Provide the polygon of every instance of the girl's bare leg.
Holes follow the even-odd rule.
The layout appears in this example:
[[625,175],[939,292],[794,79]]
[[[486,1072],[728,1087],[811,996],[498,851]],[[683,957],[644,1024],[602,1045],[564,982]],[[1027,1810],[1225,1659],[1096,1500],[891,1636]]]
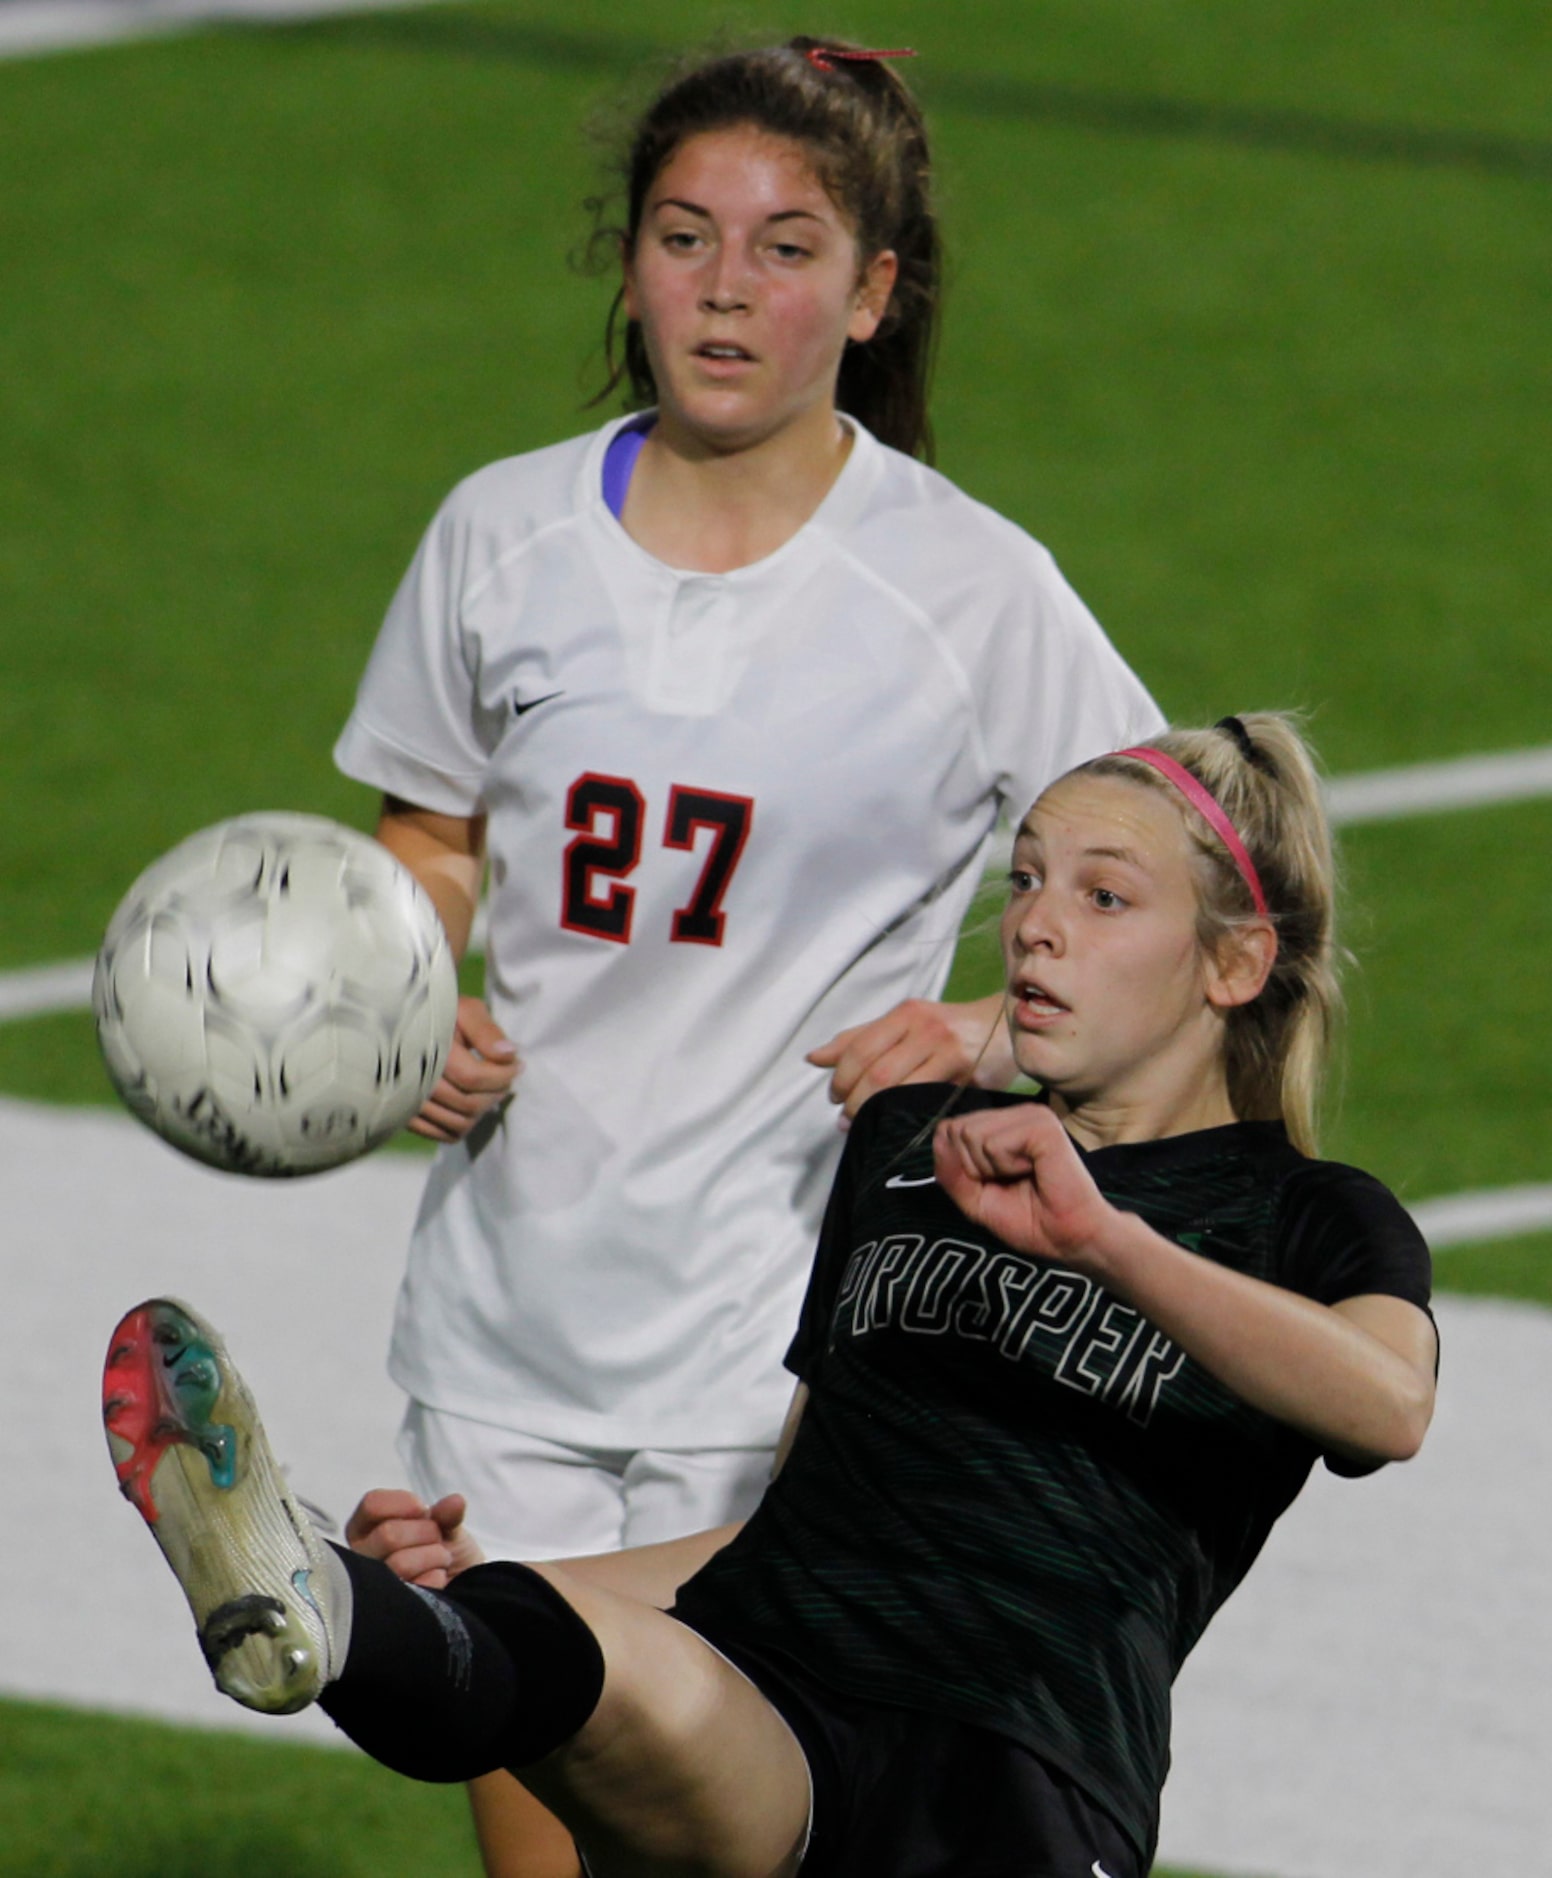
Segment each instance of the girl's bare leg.
[[571,1832],[510,1773],[498,1771],[470,1782],[468,1790],[480,1852],[487,1878],[581,1878],[580,1862]]
[[584,1619],[600,1644],[605,1660],[604,1690],[594,1714],[574,1738],[542,1761],[520,1770],[522,1783],[570,1828],[595,1878],[779,1878],[796,1870],[806,1838],[809,1806],[808,1772],[802,1753],[785,1722],[760,1692],[695,1633],[652,1607],[585,1583],[556,1565],[536,1567]]

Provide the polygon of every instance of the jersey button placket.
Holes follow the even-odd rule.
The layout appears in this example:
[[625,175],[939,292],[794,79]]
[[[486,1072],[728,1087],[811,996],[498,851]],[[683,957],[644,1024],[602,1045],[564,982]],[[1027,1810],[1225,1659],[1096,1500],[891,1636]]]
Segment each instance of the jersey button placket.
[[660,708],[700,715],[713,713],[720,702],[724,631],[722,617],[728,604],[727,583],[718,577],[686,576],[680,580],[661,621],[653,665],[653,703]]

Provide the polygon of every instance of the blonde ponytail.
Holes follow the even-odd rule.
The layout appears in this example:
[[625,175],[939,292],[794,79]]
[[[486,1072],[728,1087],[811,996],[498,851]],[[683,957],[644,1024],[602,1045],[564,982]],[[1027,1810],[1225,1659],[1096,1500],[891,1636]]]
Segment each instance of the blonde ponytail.
[[[1267,712],[1225,719],[1212,729],[1168,731],[1150,745],[1181,764],[1209,791],[1232,823],[1258,874],[1278,941],[1277,958],[1260,996],[1226,1014],[1225,1064],[1229,1101],[1239,1119],[1282,1119],[1295,1146],[1308,1155],[1316,1153],[1319,1100],[1341,1002],[1335,934],[1336,862],[1319,778],[1309,749],[1292,715]],[[1220,837],[1165,777],[1138,760],[1115,753],[1082,766],[1086,773],[1120,774],[1170,795],[1186,820],[1199,866],[1199,935],[1204,948],[1215,952],[1236,929],[1258,917],[1245,878]]]

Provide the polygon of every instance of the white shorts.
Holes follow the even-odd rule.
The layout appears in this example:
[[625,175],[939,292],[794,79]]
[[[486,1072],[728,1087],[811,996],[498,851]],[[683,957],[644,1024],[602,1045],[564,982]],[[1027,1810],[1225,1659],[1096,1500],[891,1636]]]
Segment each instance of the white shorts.
[[488,1558],[532,1560],[582,1555],[667,1540],[747,1517],[758,1502],[770,1477],[774,1450],[764,1447],[682,1451],[596,1449],[563,1445],[438,1410],[410,1400],[396,1443],[414,1491],[428,1503],[454,1490],[468,1498],[467,1526]]

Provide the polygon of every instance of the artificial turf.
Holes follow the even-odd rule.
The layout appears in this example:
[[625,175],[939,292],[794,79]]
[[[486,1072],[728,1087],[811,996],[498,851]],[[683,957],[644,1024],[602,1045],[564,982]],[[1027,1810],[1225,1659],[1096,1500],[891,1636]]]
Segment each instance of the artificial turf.
[[[578,119],[625,79],[632,52],[601,7],[488,6],[214,34],[10,66],[0,73],[0,207],[14,309],[0,333],[0,560],[13,734],[1,742],[13,818],[0,959],[17,963],[88,950],[129,862],[150,857],[196,820],[259,803],[303,803],[364,820],[369,807],[328,769],[328,751],[386,596],[439,494],[472,465],[575,429],[606,292],[567,270],[591,173]],[[920,87],[935,112],[954,265],[937,402],[943,467],[1047,538],[1172,713],[1259,702],[1304,703],[1337,769],[1540,739],[1545,658],[1539,601],[1552,573],[1540,424],[1550,368],[1539,335],[1549,280],[1545,177],[1300,146],[1076,122],[1041,100],[1052,84],[1098,99],[1201,98],[1271,113],[1314,107],[1364,123],[1519,126],[1518,88],[1432,94],[1414,41],[1454,47],[1465,29],[1455,8],[1410,8],[1405,63],[1379,67],[1363,101],[1331,89],[1331,68],[1363,52],[1347,9],[1310,6],[1265,9],[1256,35],[1304,49],[1285,65],[1234,38],[1226,11],[1203,7],[1192,59],[1166,58],[1148,9],[966,6],[949,27],[920,8],[857,7],[859,31],[892,18],[923,42]],[[1526,9],[1487,8],[1471,73],[1487,67]],[[634,15],[638,37],[666,44],[702,10],[661,6]]]
[[[367,825],[373,804],[331,771],[328,752],[387,597],[436,501],[468,469],[587,426],[607,287],[568,268],[596,174],[580,122],[709,23],[812,29],[814,10],[774,0],[752,16],[671,0],[548,0],[222,30],[0,66],[0,662],[0,970],[89,954],[129,878],[190,829],[246,808],[296,806]],[[1552,288],[1552,54],[1541,0],[1429,0],[1355,8],[1345,1],[856,0],[819,20],[877,44],[910,44],[936,135],[951,266],[935,411],[942,468],[1044,539],[1172,716],[1282,703],[1302,706],[1339,772],[1548,741],[1552,358],[1544,339]],[[1552,808],[1530,803],[1350,832],[1351,1060],[1328,1130],[1330,1151],[1372,1167],[1410,1198],[1550,1177],[1545,946]],[[403,1783],[352,1756],[8,1702],[0,1705],[0,1878],[476,1878],[462,1795]],[[109,1100],[84,1015],[0,1024],[0,1092],[69,1103]],[[1552,1302],[1552,1236],[1442,1252],[1444,1285]],[[984,935],[963,946],[958,988],[985,989],[994,971]]]
[[0,1873],[5,1878],[246,1878],[477,1878],[481,1870],[463,1790],[407,1782],[355,1753],[78,1711],[49,1704],[0,1702]]
[[[586,426],[607,286],[568,267],[600,171],[581,124],[639,89],[662,51],[706,32],[705,7],[659,0],[631,11],[586,1],[433,8],[192,35],[0,66],[0,231],[9,295],[0,343],[0,783],[12,810],[0,831],[0,969],[87,954],[130,877],[190,829],[246,808],[299,806],[366,825],[374,807],[328,760],[384,603],[437,499],[466,470]],[[1552,469],[1543,438],[1552,367],[1542,336],[1552,290],[1550,52],[1536,4],[1434,0],[1399,11],[1284,0],[1247,15],[1223,0],[1175,11],[1126,3],[855,4],[843,23],[861,37],[920,47],[912,73],[934,121],[951,266],[935,408],[942,468],[1043,537],[1172,715],[1190,719],[1268,703],[1304,706],[1334,771],[1545,742]],[[1542,1063],[1548,810],[1531,804],[1353,831],[1351,1062],[1329,1141],[1413,1197],[1544,1176],[1552,1088]],[[85,1024],[68,1016],[0,1027],[0,1090],[66,1102],[107,1100]],[[1506,1287],[1552,1297],[1533,1255],[1519,1255]],[[763,8],[765,30],[807,21],[807,8]]]
[[[79,1711],[48,1704],[0,1701],[0,1878],[236,1878],[480,1878],[481,1869],[463,1788],[425,1785],[400,1778],[354,1752]],[[1204,1874],[1157,1868],[1156,1878],[1206,1878]]]
[[[595,172],[579,124],[653,53],[705,30],[705,9],[654,0],[621,35],[613,6],[490,5],[222,31],[0,68],[0,227],[10,291],[0,334],[0,783],[13,810],[0,833],[0,967],[88,953],[129,875],[190,827],[245,807],[299,805],[366,822],[372,805],[330,770],[327,754],[384,600],[436,498],[468,467],[581,426],[606,289],[567,269]],[[1187,20],[1130,4],[976,4],[853,6],[852,30],[920,45],[914,75],[935,119],[952,264],[937,403],[942,466],[1047,539],[1171,712],[1189,715],[1267,701],[1303,704],[1335,769],[1544,741],[1552,468],[1544,448],[1551,166],[1542,11],[1516,0],[1362,11],[1319,0],[1242,10],[1198,1]],[[1332,1141],[1415,1195],[1544,1173],[1546,810],[1534,806],[1414,821],[1351,836],[1358,953],[1352,1064]],[[0,1088],[64,1101],[104,1099],[85,1025],[63,1017],[0,1031]]]

